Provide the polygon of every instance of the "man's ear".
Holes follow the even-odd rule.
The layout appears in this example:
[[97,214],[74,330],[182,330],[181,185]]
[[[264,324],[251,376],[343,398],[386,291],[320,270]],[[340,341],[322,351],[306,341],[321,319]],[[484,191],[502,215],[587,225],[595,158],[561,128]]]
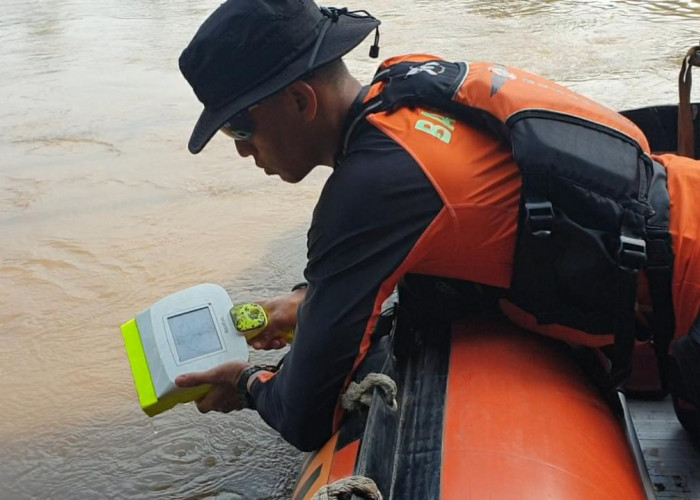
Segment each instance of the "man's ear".
[[306,82],[302,81],[297,81],[289,85],[287,88],[293,98],[296,109],[301,115],[302,119],[306,122],[312,121],[316,116],[318,109],[318,101],[316,92],[314,88]]

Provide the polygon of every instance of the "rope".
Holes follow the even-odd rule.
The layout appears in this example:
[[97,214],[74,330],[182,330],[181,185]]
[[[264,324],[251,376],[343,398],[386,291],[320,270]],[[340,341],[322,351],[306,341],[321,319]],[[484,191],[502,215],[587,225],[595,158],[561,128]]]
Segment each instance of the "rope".
[[370,406],[375,387],[383,392],[385,402],[392,410],[396,410],[398,406],[396,400],[397,388],[396,384],[388,375],[379,373],[370,373],[359,383],[351,382],[342,398],[342,404],[343,408],[349,411],[357,410],[363,406]]
[[376,484],[372,479],[361,476],[352,476],[350,477],[341,479],[329,485],[324,485],[312,498],[312,500],[335,500],[348,499],[354,494],[370,500],[382,500],[383,498]]

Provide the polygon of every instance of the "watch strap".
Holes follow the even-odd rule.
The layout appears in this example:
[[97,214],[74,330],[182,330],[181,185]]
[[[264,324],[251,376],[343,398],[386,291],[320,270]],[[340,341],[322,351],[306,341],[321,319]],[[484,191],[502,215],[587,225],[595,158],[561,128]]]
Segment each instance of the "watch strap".
[[266,371],[266,368],[255,365],[245,369],[240,376],[237,383],[237,388],[240,396],[244,403],[245,408],[255,409],[255,405],[252,397],[248,390],[248,382],[251,376],[260,371]]

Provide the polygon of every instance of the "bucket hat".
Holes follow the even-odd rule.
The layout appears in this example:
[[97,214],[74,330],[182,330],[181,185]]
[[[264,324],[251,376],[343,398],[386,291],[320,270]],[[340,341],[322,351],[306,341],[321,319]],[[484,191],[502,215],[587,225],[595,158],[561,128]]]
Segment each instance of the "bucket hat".
[[319,67],[343,56],[359,44],[372,30],[376,30],[375,41],[369,54],[375,57],[378,50],[378,20],[365,11],[320,7],[310,0],[228,0],[212,13],[199,29],[179,58],[180,69],[204,107],[189,140],[188,149],[194,154],[199,153],[220,127],[233,116],[277,92]]

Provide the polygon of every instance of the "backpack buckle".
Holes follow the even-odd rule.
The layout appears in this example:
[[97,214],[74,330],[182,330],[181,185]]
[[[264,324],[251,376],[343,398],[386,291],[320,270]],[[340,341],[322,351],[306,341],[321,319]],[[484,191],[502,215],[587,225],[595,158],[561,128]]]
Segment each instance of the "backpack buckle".
[[632,269],[641,269],[645,264],[647,260],[646,247],[646,243],[643,239],[620,235],[620,244],[618,252],[618,262],[621,267]]
[[525,208],[525,212],[526,224],[532,235],[539,238],[543,238],[548,237],[551,233],[554,216],[553,208],[551,202],[547,201],[541,202],[526,202],[524,206]]

